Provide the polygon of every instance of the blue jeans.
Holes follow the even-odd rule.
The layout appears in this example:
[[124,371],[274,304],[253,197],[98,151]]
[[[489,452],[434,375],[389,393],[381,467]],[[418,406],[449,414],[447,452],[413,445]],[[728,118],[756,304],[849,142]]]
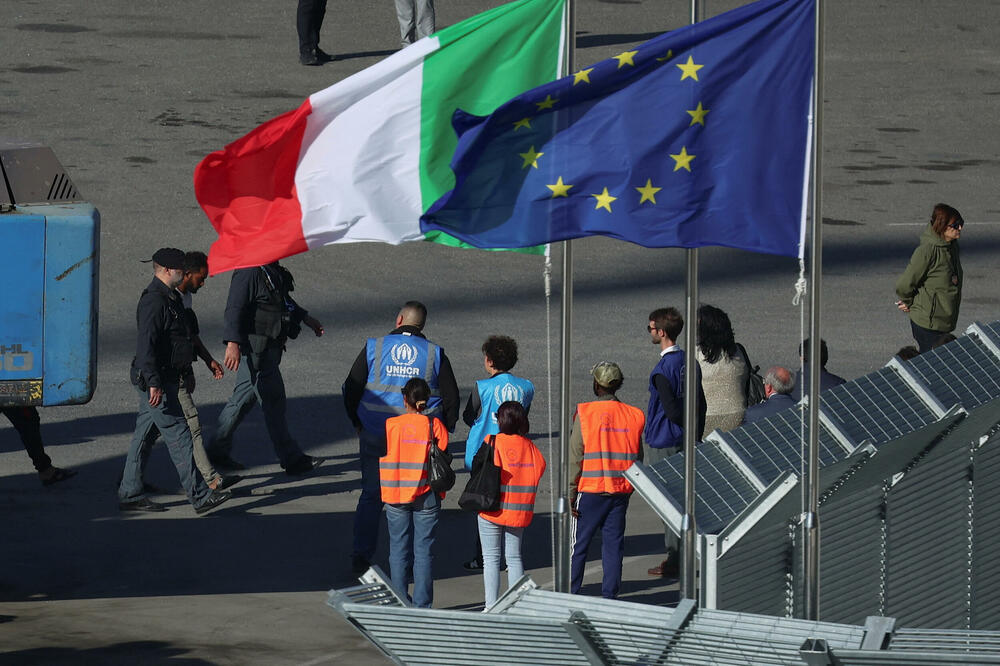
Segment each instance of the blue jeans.
[[508,587],[523,576],[524,570],[521,555],[521,547],[524,528],[499,525],[485,519],[480,515],[478,519],[479,536],[482,545],[485,604],[487,609],[495,603],[499,595],[501,548],[501,536],[503,539],[503,552],[508,565]]
[[602,567],[603,571],[602,594],[604,598],[613,599],[617,597],[621,584],[626,512],[631,494],[626,493],[607,495],[580,492],[577,507],[579,515],[576,528],[576,541],[572,555],[571,578],[571,593],[576,594],[581,590],[583,580],[588,548],[598,528],[602,530]]
[[385,431],[375,433],[362,429],[359,435],[359,454],[361,465],[361,475],[362,489],[357,506],[354,525],[354,536],[353,555],[363,557],[370,562],[373,558],[377,548],[379,522],[382,510],[379,459],[386,451]]
[[392,584],[398,589],[404,592],[408,590],[408,572],[412,567],[413,577],[413,588],[412,601],[416,607],[431,608],[433,598],[432,551],[441,503],[436,493],[430,491],[415,499],[412,503],[404,505],[385,504],[390,543],[390,553],[389,558]]
[[215,460],[231,456],[233,433],[246,415],[259,400],[264,414],[265,423],[277,457],[283,469],[293,465],[304,455],[288,431],[286,416],[286,399],[285,388],[280,371],[280,363],[283,351],[281,347],[270,347],[260,354],[242,354],[233,392],[219,416],[218,423],[212,442],[206,449],[210,459]]
[[120,502],[132,502],[145,497],[142,474],[147,461],[152,442],[156,439],[157,431],[163,435],[171,458],[190,502],[197,507],[204,503],[212,492],[196,472],[193,453],[193,443],[190,430],[178,399],[178,384],[165,383],[163,387],[163,399],[157,407],[149,406],[149,393],[136,387],[139,398],[139,406],[135,430],[126,459],[118,494]]

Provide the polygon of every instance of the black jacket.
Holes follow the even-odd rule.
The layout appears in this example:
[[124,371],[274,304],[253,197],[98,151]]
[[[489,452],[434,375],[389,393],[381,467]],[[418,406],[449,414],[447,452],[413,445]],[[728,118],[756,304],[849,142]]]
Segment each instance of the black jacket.
[[176,382],[178,372],[190,366],[194,357],[193,339],[185,309],[177,292],[166,286],[159,278],[154,278],[141,295],[137,307],[137,342],[134,369],[144,385],[162,388],[165,382]]
[[[308,312],[299,306],[289,294],[293,287],[290,273],[275,262],[265,266],[240,269],[233,272],[224,318],[223,342],[236,342],[244,348],[250,343],[249,337],[255,333],[255,322],[259,322],[264,309],[273,307],[276,293],[279,307],[284,306],[287,310],[286,324],[299,325]],[[287,330],[283,330],[276,335],[270,336],[273,340],[283,344]]]

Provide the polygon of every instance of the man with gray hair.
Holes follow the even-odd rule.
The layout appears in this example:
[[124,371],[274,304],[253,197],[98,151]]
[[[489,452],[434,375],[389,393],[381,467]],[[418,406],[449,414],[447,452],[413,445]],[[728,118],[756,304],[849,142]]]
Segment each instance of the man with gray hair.
[[362,490],[355,515],[352,569],[359,576],[368,569],[377,547],[378,525],[382,507],[379,468],[379,459],[386,451],[385,421],[389,418],[406,412],[401,389],[410,378],[420,377],[427,381],[432,391],[425,414],[440,417],[449,432],[453,432],[458,419],[459,405],[459,391],[450,362],[441,347],[428,340],[422,332],[427,316],[427,308],[419,301],[408,301],[400,310],[395,320],[395,327],[389,334],[379,338],[368,338],[351,369],[342,390],[347,413],[359,436],[359,448],[362,476]]
[[747,408],[743,422],[745,424],[764,419],[771,416],[780,411],[795,406],[796,402],[790,395],[795,385],[795,379],[790,370],[779,365],[768,369],[764,379],[764,385],[766,400],[762,403]]

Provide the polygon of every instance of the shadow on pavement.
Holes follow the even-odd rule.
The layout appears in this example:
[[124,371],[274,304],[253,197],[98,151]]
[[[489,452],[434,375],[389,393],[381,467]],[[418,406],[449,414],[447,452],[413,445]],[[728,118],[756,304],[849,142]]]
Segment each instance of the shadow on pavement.
[[0,666],[13,665],[24,666],[30,664],[67,664],[113,666],[130,666],[139,663],[149,666],[167,665],[172,666],[211,666],[212,662],[201,659],[182,656],[189,651],[184,648],[174,647],[167,643],[155,641],[134,641],[93,648],[63,648],[59,647],[27,649],[0,654]]

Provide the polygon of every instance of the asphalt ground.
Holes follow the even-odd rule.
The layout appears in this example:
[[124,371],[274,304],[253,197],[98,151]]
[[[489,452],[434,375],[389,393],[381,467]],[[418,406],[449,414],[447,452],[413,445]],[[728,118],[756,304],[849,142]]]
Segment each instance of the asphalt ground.
[[[114,489],[134,423],[136,400],[126,375],[134,344],[134,302],[150,277],[144,260],[159,246],[207,249],[215,234],[195,202],[190,178],[197,161],[264,121],[297,106],[306,96],[372,64],[399,48],[393,3],[330,1],[321,46],[339,59],[318,69],[298,66],[292,1],[165,2],[5,0],[0,6],[0,134],[50,144],[79,189],[102,213],[98,390],[89,405],[42,409],[43,433],[54,464],[79,470],[77,478],[43,490],[12,429],[0,422],[0,663],[249,664],[385,663],[383,657],[324,605],[326,589],[350,585],[350,526],[359,488],[356,443],[341,405],[340,386],[366,336],[386,333],[401,302],[418,298],[429,306],[428,336],[448,350],[464,397],[482,374],[480,343],[491,332],[514,335],[522,347],[518,371],[537,383],[531,428],[544,452],[550,452],[549,431],[558,430],[558,373],[559,248],[555,248],[551,301],[546,300],[541,257],[446,249],[428,244],[331,246],[286,260],[297,279],[295,297],[327,326],[325,337],[294,340],[283,363],[291,429],[307,452],[329,458],[313,476],[293,481],[278,473],[258,409],[241,425],[234,455],[252,467],[243,494],[209,517],[197,518],[179,492],[177,478],[162,447],[153,453],[147,480],[165,489],[170,511],[159,515],[119,516]],[[998,106],[1000,102],[1000,54],[992,28],[1000,22],[1000,5],[986,0],[846,0],[826,3],[823,332],[831,347],[830,369],[850,379],[877,369],[909,340],[908,321],[892,306],[894,279],[902,269],[935,202],[956,205],[968,222],[962,242],[966,284],[959,326],[1000,318],[995,282],[1000,235]],[[572,399],[589,399],[588,369],[599,359],[618,361],[627,377],[621,398],[644,406],[646,374],[657,358],[644,329],[650,309],[684,302],[684,252],[652,250],[606,239],[576,240],[572,342]],[[792,303],[797,261],[722,249],[701,251],[701,300],[725,308],[755,363],[795,365],[802,311]],[[688,21],[687,1],[578,0],[578,64],[605,58]],[[482,599],[480,577],[460,569],[472,546],[473,520],[459,511],[453,496],[445,503],[435,566],[436,607],[472,607]],[[624,598],[664,604],[676,598],[676,584],[648,579],[644,570],[658,561],[659,525],[638,496],[630,506]],[[220,275],[195,296],[204,339],[221,358],[221,313],[229,280]],[[538,583],[551,582],[548,489],[527,538],[526,564]],[[215,383],[199,368],[198,402],[209,431],[232,386],[231,376]],[[499,2],[438,2],[438,26],[450,25]],[[741,3],[708,1],[708,16]],[[595,567],[584,592],[599,594],[599,570]],[[385,539],[377,560],[386,566]]]

